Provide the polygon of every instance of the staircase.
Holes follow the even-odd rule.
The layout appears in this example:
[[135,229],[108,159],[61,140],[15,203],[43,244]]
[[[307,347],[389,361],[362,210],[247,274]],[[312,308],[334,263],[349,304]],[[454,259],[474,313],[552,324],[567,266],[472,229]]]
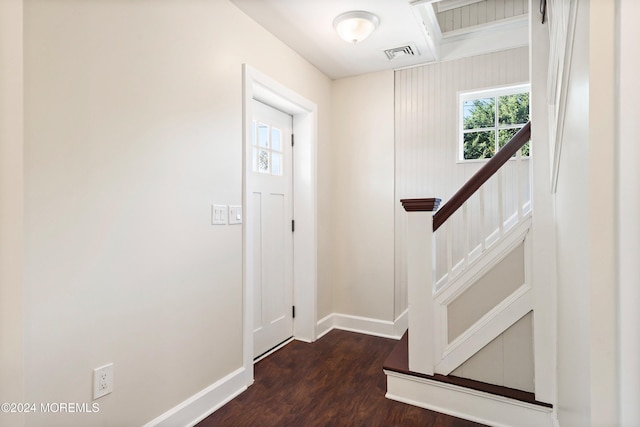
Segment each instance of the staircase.
[[[521,426],[552,426],[552,406],[536,400],[533,393],[458,377],[450,374],[526,315],[533,310],[529,232],[531,225],[530,187],[523,192],[519,173],[515,173],[517,194],[515,208],[510,211],[505,207],[503,165],[512,160],[518,172],[522,164],[521,149],[530,139],[530,123],[527,124],[439,209],[440,199],[430,198],[400,200],[407,213],[407,267],[409,314],[409,329],[385,363],[384,370],[387,376],[387,397],[392,399],[490,425]],[[489,181],[492,186],[496,206],[487,207],[485,199]],[[492,224],[489,216],[497,218]]]

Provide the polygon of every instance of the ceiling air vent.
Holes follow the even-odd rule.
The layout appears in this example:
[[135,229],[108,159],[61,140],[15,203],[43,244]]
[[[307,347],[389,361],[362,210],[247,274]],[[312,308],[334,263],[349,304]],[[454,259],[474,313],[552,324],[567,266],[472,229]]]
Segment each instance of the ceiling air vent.
[[389,60],[393,60],[400,57],[409,56],[415,56],[420,55],[416,47],[412,45],[406,45],[402,46],[385,50],[384,52]]

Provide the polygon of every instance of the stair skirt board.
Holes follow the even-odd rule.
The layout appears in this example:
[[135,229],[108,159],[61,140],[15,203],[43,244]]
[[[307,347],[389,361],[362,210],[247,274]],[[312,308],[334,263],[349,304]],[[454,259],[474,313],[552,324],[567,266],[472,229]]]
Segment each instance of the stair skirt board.
[[459,386],[387,370],[384,370],[387,377],[387,390],[386,397],[390,399],[472,421],[494,426],[545,427],[553,427],[553,409],[549,407],[533,404]]

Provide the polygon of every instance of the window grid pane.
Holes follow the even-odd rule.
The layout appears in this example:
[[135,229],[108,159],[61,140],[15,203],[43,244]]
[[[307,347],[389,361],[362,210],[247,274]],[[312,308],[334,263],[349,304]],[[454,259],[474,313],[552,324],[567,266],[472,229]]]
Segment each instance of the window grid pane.
[[508,142],[509,142],[512,137],[518,132],[519,128],[511,128],[507,129],[499,129],[498,132],[498,149],[502,148]]
[[495,126],[495,98],[483,98],[464,101],[463,108],[463,130],[473,129],[490,128]]
[[524,125],[529,119],[529,93],[520,93],[511,95],[501,96],[498,99],[498,125],[502,126],[505,125],[512,125],[519,124]]
[[483,132],[473,132],[465,133],[464,138],[464,159],[483,159],[492,157],[495,153],[495,131],[485,131]]

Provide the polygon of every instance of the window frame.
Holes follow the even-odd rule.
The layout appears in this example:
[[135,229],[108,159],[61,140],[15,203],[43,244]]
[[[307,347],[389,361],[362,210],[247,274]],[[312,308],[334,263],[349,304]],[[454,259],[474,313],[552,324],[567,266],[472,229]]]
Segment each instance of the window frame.
[[[471,132],[494,131],[496,148],[494,155],[500,150],[499,144],[498,131],[504,129],[517,129],[522,128],[524,124],[504,125],[499,125],[498,102],[499,97],[529,92],[529,115],[531,111],[531,87],[530,83],[520,83],[512,85],[501,86],[478,90],[458,92],[458,133],[456,155],[456,163],[462,163],[485,162],[492,158],[470,159],[464,159],[464,135]],[[495,110],[493,127],[464,130],[464,104],[466,101],[484,98],[495,98],[494,106]],[[523,159],[528,159],[530,156],[522,156]]]

